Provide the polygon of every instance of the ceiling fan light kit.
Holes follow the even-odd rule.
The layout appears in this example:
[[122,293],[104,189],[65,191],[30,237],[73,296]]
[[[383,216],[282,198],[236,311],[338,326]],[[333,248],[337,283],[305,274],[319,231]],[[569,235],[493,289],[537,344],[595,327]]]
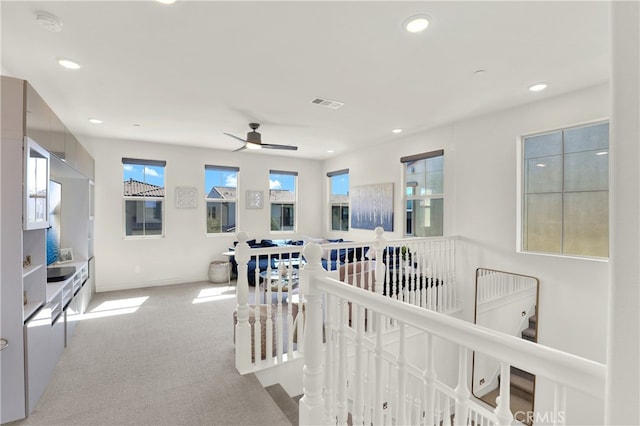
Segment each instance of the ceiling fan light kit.
[[233,138],[241,141],[245,143],[241,148],[234,150],[234,152],[243,150],[245,149],[258,150],[263,148],[268,149],[291,150],[298,150],[297,146],[262,143],[261,138],[261,134],[256,131],[260,127],[260,123],[249,123],[249,127],[253,130],[247,133],[246,140],[232,134],[228,133],[224,133],[224,134]]

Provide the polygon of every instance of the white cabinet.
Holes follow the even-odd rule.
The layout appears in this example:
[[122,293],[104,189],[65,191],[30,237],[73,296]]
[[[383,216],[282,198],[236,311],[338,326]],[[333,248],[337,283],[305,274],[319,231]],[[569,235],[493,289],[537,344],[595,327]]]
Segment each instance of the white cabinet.
[[[67,138],[62,124],[27,82],[16,78],[2,76],[0,161],[2,173],[0,197],[2,208],[0,219],[2,230],[0,268],[0,325],[1,337],[10,343],[0,353],[0,424],[25,418],[34,407],[46,386],[66,344],[93,293],[89,281],[89,258],[93,256],[93,219],[89,220],[90,212],[90,182],[93,178],[93,160],[75,138]],[[62,210],[61,247],[71,247],[76,255],[76,275],[62,283],[47,283],[47,228],[49,224],[49,178],[65,181],[66,193]],[[66,150],[74,160],[80,155],[80,168],[65,163]]]

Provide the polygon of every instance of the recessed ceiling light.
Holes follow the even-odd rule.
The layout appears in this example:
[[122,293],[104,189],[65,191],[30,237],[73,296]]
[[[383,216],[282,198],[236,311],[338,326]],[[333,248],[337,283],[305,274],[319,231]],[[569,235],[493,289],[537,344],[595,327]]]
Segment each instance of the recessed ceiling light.
[[392,133],[397,134],[402,133],[403,131],[403,129],[399,128],[395,128],[397,129],[393,129],[392,132]]
[[326,152],[328,153],[334,153],[335,151],[331,149]]
[[88,121],[93,124],[102,124],[103,122],[102,120],[95,118],[89,118]]
[[155,0],[158,1],[160,3],[168,5],[173,4],[177,1],[175,0]]
[[538,92],[543,90],[547,88],[549,84],[545,83],[535,83],[529,87],[529,90],[533,92]]
[[404,27],[408,32],[413,33],[418,33],[426,30],[430,23],[430,17],[426,15],[421,14],[419,15],[415,15],[409,18],[405,22]]
[[76,70],[81,68],[81,65],[77,62],[73,60],[66,58],[59,58],[58,61],[59,65],[60,65],[68,69]]
[[62,28],[63,24],[58,18],[51,14],[47,12],[36,12],[36,21],[44,28],[50,31],[55,32],[60,32]]

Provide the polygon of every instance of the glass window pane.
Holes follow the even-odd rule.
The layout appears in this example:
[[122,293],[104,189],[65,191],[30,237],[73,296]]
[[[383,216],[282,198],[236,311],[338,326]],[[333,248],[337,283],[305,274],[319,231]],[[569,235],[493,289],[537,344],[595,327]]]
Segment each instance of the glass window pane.
[[[439,236],[443,235],[443,198],[431,198],[414,202],[413,205],[412,219],[414,230],[414,235],[417,237],[424,237]],[[406,218],[410,218],[408,214]]]
[[341,228],[341,209],[339,205],[335,205],[331,207],[331,229],[334,230],[340,230]]
[[272,204],[271,207],[271,230],[273,231],[277,231],[281,230],[282,212],[281,205],[279,204]]
[[589,192],[567,193],[564,199],[564,251],[566,254],[608,257],[608,191],[591,191]]
[[564,149],[565,153],[569,153],[585,151],[599,150],[608,150],[609,142],[609,123],[599,123],[601,124],[591,125],[565,130],[564,139]]
[[594,151],[584,151],[565,154],[564,173],[564,191],[579,191],[608,190],[608,155],[603,153],[609,150],[602,151],[596,150]]
[[206,168],[205,171],[205,197],[211,199],[217,199],[236,200],[238,172],[225,169]]
[[144,215],[145,217],[145,222],[144,227],[145,231],[145,235],[162,235],[162,201],[148,200],[144,201],[145,211]]
[[236,228],[235,220],[236,218],[236,202],[207,202],[207,233],[216,233],[235,232]]
[[349,206],[342,206],[341,213],[342,214],[341,219],[341,230],[344,231],[348,231],[349,229]]
[[436,157],[420,160],[407,164],[406,169],[406,194],[409,196],[422,196],[434,194],[439,194],[443,193],[443,156]]
[[525,193],[562,192],[562,155],[554,156],[540,157],[525,161],[525,170],[524,183]]
[[[349,194],[349,174],[342,174],[338,175],[330,177],[331,187],[331,191],[332,201],[334,200],[333,196],[341,196],[345,196]],[[340,197],[339,197],[335,200],[340,200]]]
[[136,200],[125,200],[125,235],[129,236],[144,235],[162,235],[162,201]]
[[524,139],[524,159],[529,159],[541,157],[545,157],[562,154],[562,131],[555,132],[542,135],[528,137]]
[[296,189],[295,186],[296,176],[293,175],[277,174],[270,173],[270,201],[295,201],[295,193]]
[[524,220],[523,219],[524,227],[523,240],[525,250],[541,252],[558,253],[562,253],[562,194],[551,193],[547,194],[531,194],[525,195],[525,204],[526,208]]

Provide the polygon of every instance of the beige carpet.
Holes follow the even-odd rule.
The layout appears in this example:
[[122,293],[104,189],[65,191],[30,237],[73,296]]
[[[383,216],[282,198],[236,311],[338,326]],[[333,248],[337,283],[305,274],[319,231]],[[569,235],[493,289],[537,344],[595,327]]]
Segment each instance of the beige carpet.
[[53,377],[31,417],[11,425],[287,425],[291,424],[254,375],[241,376],[235,371],[232,338],[232,313],[235,307],[235,288],[206,282],[95,294],[85,319],[79,323],[74,335],[55,369]]

